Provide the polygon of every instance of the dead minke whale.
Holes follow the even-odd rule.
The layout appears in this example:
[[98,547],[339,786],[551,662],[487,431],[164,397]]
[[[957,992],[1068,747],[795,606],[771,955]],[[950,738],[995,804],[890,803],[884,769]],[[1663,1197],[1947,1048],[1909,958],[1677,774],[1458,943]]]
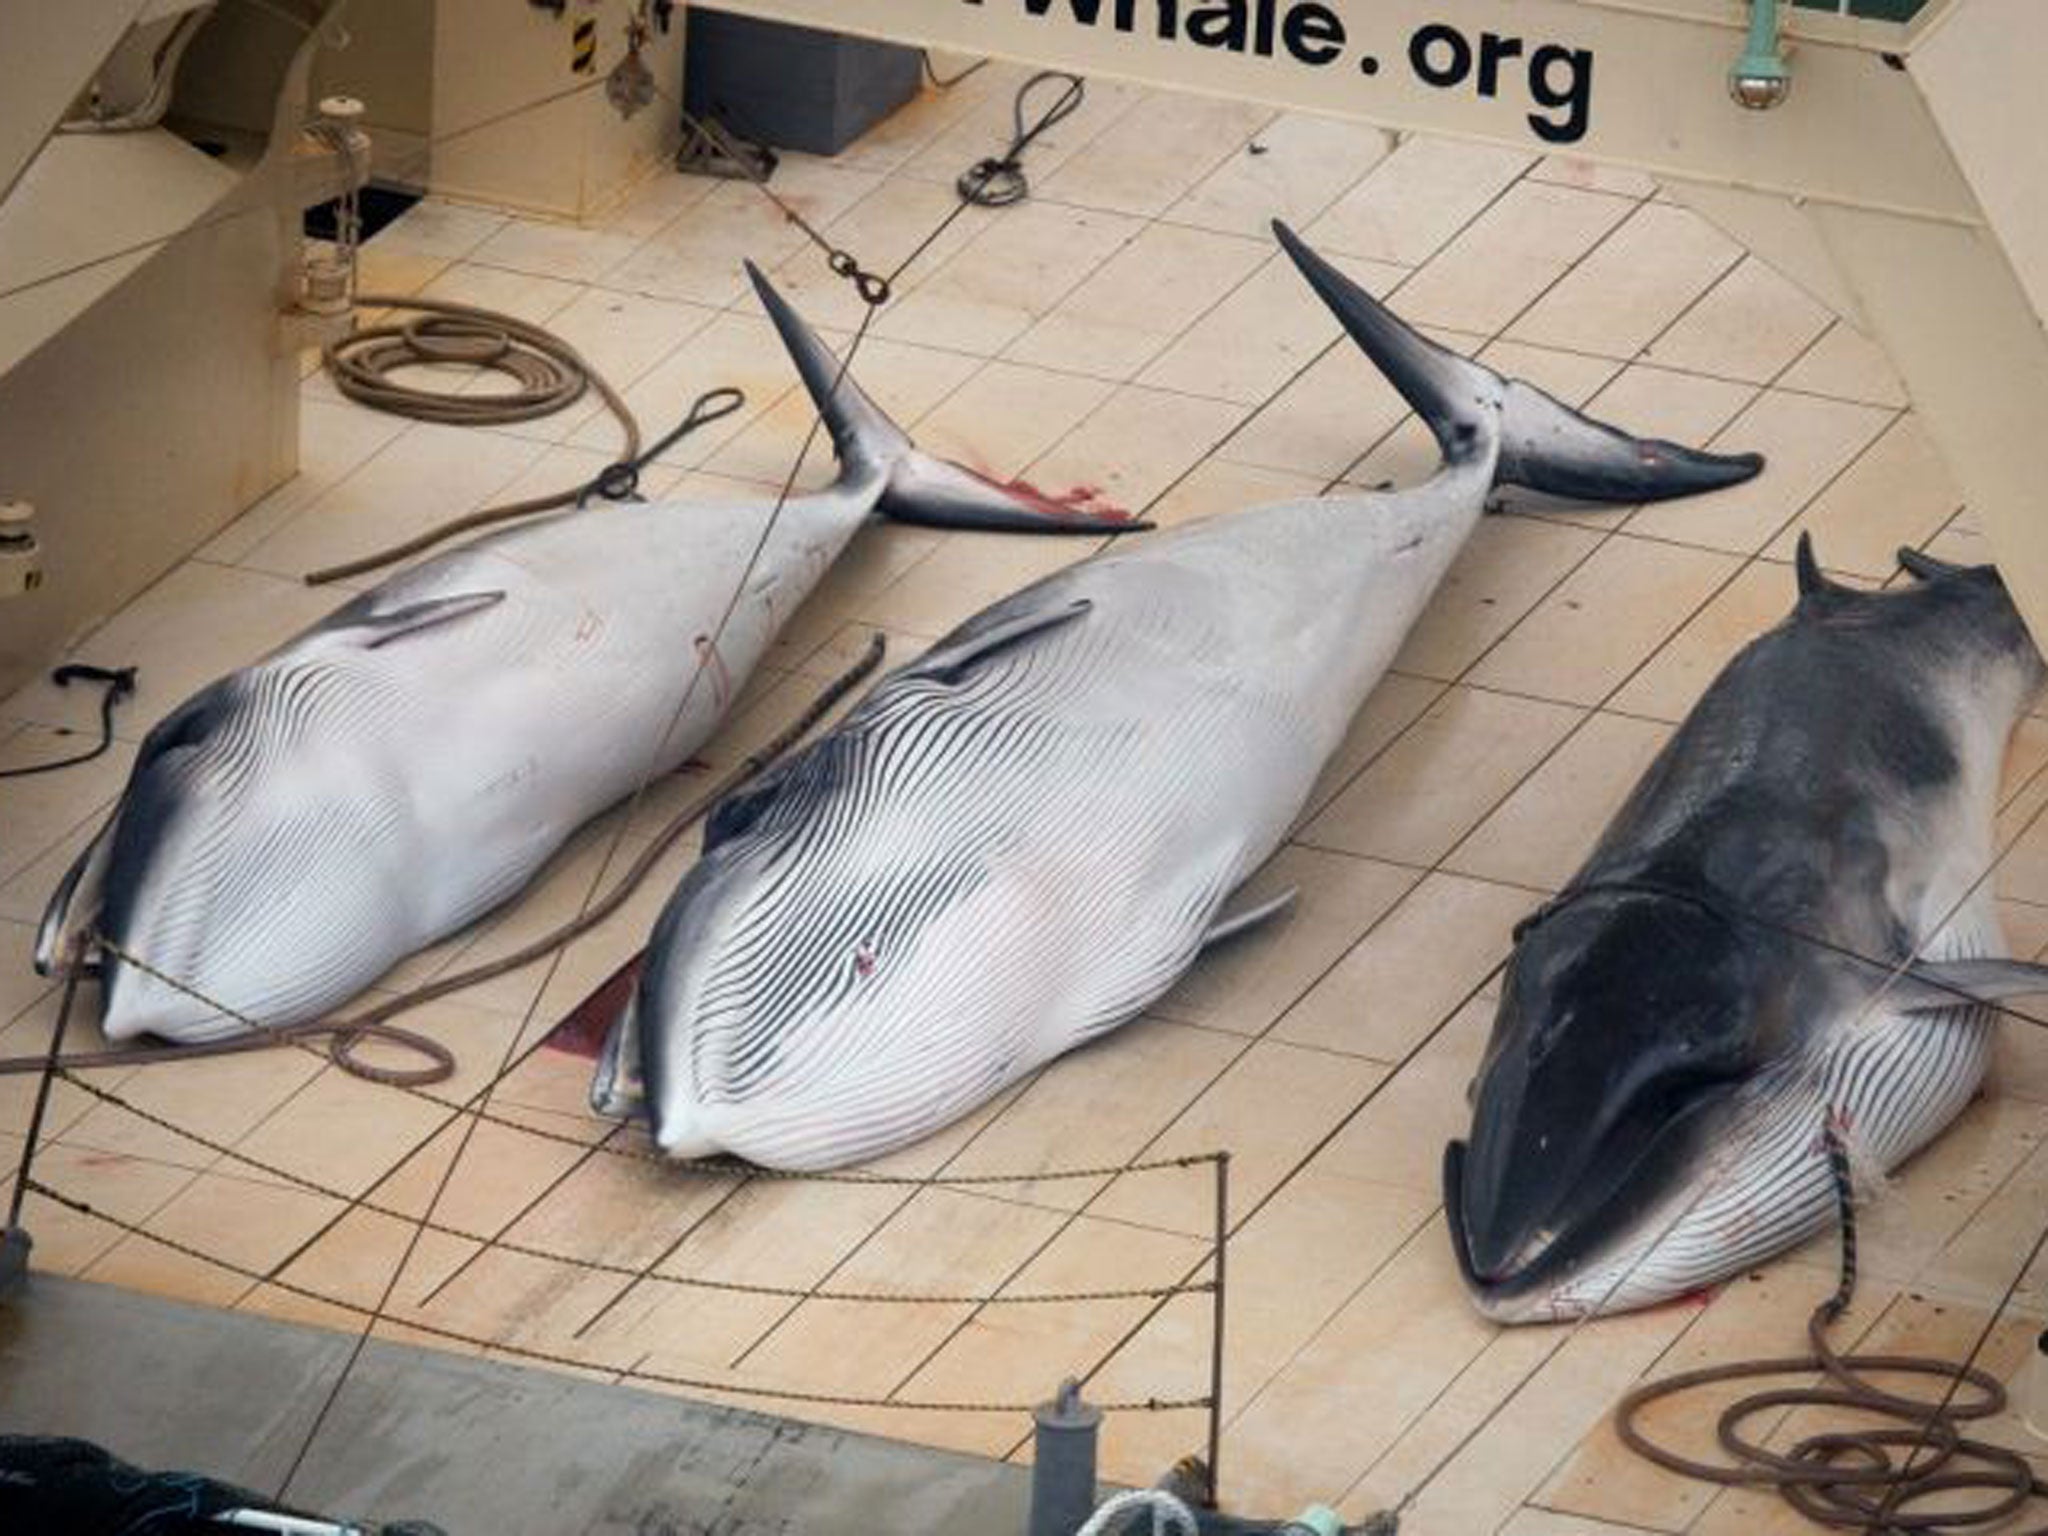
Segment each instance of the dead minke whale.
[[1755,456],[1718,457],[1624,435],[1428,342],[1277,225],[1302,274],[1435,432],[1445,460],[1437,476],[1414,490],[1291,500],[1123,542],[985,609],[885,681],[833,731],[715,809],[702,855],[660,916],[635,993],[613,1030],[592,1090],[601,1112],[646,1115],[659,1148],[678,1158],[724,1151],[780,1168],[824,1168],[876,1155],[933,1131],[1048,1060],[1117,1026],[1167,989],[1209,943],[1254,924],[1286,903],[1227,912],[1227,899],[1282,842],[1324,765],[1503,479],[1564,495],[1632,503],[1725,485],[1756,473]]
[[2044,665],[1993,568],[1949,566],[1907,549],[1899,557],[1915,581],[1900,590],[1863,592],[1826,580],[1802,538],[1795,610],[1728,663],[1666,745],[1564,891],[1524,923],[1509,963],[1492,1035],[1474,1084],[1471,1135],[1445,1151],[1445,1209],[1459,1266],[1479,1310],[1501,1322],[1550,1320],[1652,1305],[1736,1275],[1827,1227],[1840,1211],[1830,1138],[1863,1170],[1890,1170],[1938,1134],[1972,1098],[1987,1068],[1998,998],[2047,989],[2048,969],[2005,960],[1991,882],[1993,823],[2008,736],[2042,683]]
[[768,645],[871,513],[935,525],[1068,532],[1130,528],[1128,519],[1070,512],[921,454],[872,404],[759,273],[749,269],[760,297],[828,424],[841,466],[834,484],[776,507],[769,501],[627,503],[539,518],[431,557],[365,592],[260,661],[220,679],[174,710],[146,736],[118,806],[54,891],[38,936],[36,963],[47,974],[97,964],[105,1035],[193,1042],[316,1019],[352,998],[412,952],[462,928],[519,892],[576,829],[650,776],[676,769],[710,738]]

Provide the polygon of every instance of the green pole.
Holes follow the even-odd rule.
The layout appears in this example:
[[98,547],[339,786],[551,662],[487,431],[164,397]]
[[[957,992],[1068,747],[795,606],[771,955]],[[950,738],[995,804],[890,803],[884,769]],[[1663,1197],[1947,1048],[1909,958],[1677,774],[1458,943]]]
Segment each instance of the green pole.
[[1778,0],[1751,0],[1751,15],[1745,50],[1732,67],[1728,77],[1731,96],[1744,108],[1762,110],[1777,106],[1784,100],[1790,89],[1790,73],[1778,41]]

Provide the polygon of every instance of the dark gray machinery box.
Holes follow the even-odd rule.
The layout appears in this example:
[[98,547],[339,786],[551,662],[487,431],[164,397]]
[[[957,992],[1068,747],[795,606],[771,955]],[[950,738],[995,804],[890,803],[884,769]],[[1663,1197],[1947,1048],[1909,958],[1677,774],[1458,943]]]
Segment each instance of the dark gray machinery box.
[[685,51],[685,108],[693,115],[712,119],[748,140],[819,155],[834,155],[873,124],[917,94],[921,65],[918,49],[692,6],[689,12]]

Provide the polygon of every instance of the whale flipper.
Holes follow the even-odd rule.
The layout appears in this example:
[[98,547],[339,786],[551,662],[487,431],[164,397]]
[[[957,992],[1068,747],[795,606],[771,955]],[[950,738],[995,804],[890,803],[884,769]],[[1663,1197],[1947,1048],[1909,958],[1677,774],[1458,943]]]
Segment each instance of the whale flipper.
[[1057,608],[1027,610],[977,628],[971,627],[942,642],[912,666],[917,673],[957,681],[976,665],[1001,652],[1038,635],[1084,617],[1093,605],[1088,599],[1078,599]]
[[2048,995],[2048,965],[2007,958],[1977,958],[1934,962],[1918,961],[1902,972],[1889,995],[1900,1006],[1910,1011],[1991,1003],[2022,996]]
[[498,605],[507,595],[501,590],[483,590],[434,597],[383,612],[367,604],[349,604],[334,614],[325,627],[356,635],[366,649],[375,649],[444,624],[455,622]]
[[1291,909],[1299,895],[1299,887],[1290,887],[1273,898],[1238,911],[1220,914],[1201,939],[1201,948],[1206,950],[1255,928]]
[[641,1056],[639,1040],[637,999],[631,995],[608,1031],[597,1062],[588,1099],[594,1113],[611,1118],[628,1119],[643,1117],[646,1112],[639,1067]]

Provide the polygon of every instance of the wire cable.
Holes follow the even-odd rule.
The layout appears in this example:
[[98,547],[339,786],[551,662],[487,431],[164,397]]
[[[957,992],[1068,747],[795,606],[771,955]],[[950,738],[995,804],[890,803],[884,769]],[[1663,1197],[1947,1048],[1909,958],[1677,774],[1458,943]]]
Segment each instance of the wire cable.
[[950,76],[943,77],[937,74],[930,48],[919,48],[922,72],[927,80],[936,88],[942,91],[951,89],[987,67],[991,60],[984,58],[973,62]]
[[[956,179],[956,190],[963,204],[986,207],[1006,207],[1027,199],[1031,189],[1021,161],[1025,152],[1037,139],[1078,110],[1085,100],[1086,84],[1084,78],[1068,72],[1047,70],[1033,75],[1020,86],[1013,101],[1013,133],[1010,143],[1000,155],[979,160]],[[1052,81],[1064,82],[1064,90],[1042,114],[1026,127],[1026,103],[1035,88]]]

